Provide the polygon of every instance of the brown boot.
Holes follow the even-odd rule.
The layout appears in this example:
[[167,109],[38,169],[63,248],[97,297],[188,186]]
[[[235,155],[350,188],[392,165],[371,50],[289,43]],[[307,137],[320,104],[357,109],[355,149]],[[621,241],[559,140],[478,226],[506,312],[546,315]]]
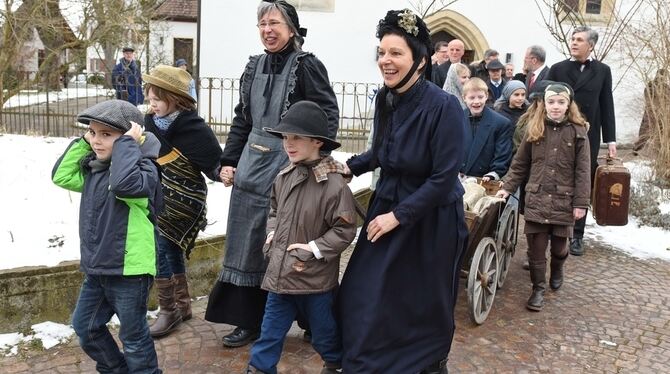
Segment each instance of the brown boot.
[[531,295],[528,300],[526,307],[532,311],[541,311],[544,305],[544,294],[546,287],[546,261],[530,261],[530,275],[533,287]]
[[175,295],[175,287],[173,278],[156,278],[155,283],[158,289],[158,298],[160,310],[158,314],[158,319],[150,327],[150,333],[153,338],[161,337],[167,335],[177,327],[182,320],[180,312],[176,307],[174,293]]
[[191,300],[188,289],[188,285],[186,275],[183,273],[179,274],[174,274],[173,278],[175,282],[175,288],[174,286],[176,304],[181,314],[182,321],[186,321],[192,318]]
[[563,266],[565,261],[569,254],[566,254],[563,258],[559,258],[552,255],[550,267],[550,286],[552,290],[558,290],[562,286],[563,282]]

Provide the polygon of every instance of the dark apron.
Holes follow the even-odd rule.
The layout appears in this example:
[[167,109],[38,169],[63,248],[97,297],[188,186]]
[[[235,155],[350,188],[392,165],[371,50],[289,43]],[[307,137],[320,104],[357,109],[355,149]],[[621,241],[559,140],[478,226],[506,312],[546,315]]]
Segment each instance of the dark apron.
[[[266,223],[270,207],[270,199],[272,184],[279,171],[288,165],[288,159],[282,145],[282,140],[263,131],[263,127],[273,128],[278,125],[288,94],[288,84],[292,67],[296,64],[297,53],[292,53],[280,74],[269,75],[262,72],[268,55],[261,56],[257,64],[250,93],[250,109],[253,126],[241,155],[234,178],[234,185],[230,200],[223,268],[218,281],[230,283],[238,286],[257,287],[261,284],[267,264],[262,253],[262,249],[266,236]],[[269,98],[270,102],[266,110],[265,99],[263,95],[268,79],[273,79],[272,91]]]

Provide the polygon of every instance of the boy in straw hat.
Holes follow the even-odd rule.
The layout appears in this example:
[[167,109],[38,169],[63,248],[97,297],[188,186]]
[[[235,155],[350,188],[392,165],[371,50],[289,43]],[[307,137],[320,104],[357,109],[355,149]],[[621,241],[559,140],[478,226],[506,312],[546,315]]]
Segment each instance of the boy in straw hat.
[[[152,134],[143,134],[140,125],[143,121],[141,112],[132,104],[121,100],[111,100],[97,104],[79,113],[78,122],[89,125],[89,129],[83,137],[74,140],[55,164],[51,180],[60,187],[81,193],[79,228],[81,253],[80,269],[85,275],[72,320],[72,324],[84,352],[95,361],[97,372],[116,373],[159,373],[156,352],[150,336],[146,316],[149,289],[156,271],[156,216],[160,201],[159,172],[155,164],[160,144]],[[120,321],[119,338],[124,347],[122,353],[106,325],[115,313]]]
[[189,86],[192,76],[186,71],[177,67],[159,65],[143,77],[146,83],[145,89],[149,102],[149,112],[145,117],[146,130],[155,134],[161,145],[158,161],[163,176],[161,180],[166,208],[158,218],[158,272],[156,280],[160,310],[157,319],[151,327],[152,337],[160,337],[169,334],[180,322],[192,318],[191,303],[185,271],[184,251],[188,255],[193,247],[199,231],[206,227],[206,208],[207,186],[203,174],[213,181],[219,181],[219,175],[222,150],[214,133],[195,110],[195,99],[190,95]]
[[269,262],[261,287],[269,292],[262,324],[260,337],[252,347],[248,373],[276,373],[285,337],[298,313],[308,320],[312,334],[312,345],[325,362],[322,373],[341,373],[341,341],[332,308],[338,282],[340,253],[353,241],[356,234],[355,202],[347,183],[352,176],[345,174],[345,167],[330,156],[322,157],[320,151],[332,151],[341,145],[328,137],[326,113],[315,103],[310,101],[300,101],[290,107],[277,127],[263,129],[269,133],[283,139],[283,146],[291,164],[279,173],[274,183],[271,196],[271,208],[267,225],[267,237],[263,252]]

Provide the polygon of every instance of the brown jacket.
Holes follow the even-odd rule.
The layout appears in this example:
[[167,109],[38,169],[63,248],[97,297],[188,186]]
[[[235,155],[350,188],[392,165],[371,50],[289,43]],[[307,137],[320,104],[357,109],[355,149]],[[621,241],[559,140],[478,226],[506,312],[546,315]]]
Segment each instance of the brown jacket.
[[[265,255],[269,262],[261,288],[272,292],[284,294],[308,294],[325,292],[334,288],[338,285],[340,255],[354,239],[356,234],[355,202],[351,191],[343,174],[343,166],[329,156],[310,164],[293,164],[281,171],[274,182],[271,198],[271,209],[267,225],[267,233],[275,231],[271,243],[263,248]],[[323,258],[317,259],[313,253],[298,248],[287,253],[286,248],[291,244],[298,243],[306,244],[313,241]]]
[[509,171],[503,179],[503,189],[513,193],[527,177],[524,218],[528,221],[547,224],[574,225],[573,208],[588,208],[590,191],[590,158],[587,128],[566,122],[558,124],[546,119],[544,137],[536,142],[529,142],[524,138],[513,160]]

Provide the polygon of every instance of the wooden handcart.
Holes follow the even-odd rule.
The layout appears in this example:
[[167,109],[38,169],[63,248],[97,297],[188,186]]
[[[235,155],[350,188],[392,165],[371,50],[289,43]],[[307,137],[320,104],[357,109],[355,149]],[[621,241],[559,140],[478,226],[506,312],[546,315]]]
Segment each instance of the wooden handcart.
[[[485,210],[477,214],[469,211],[465,211],[465,218],[469,233],[468,245],[463,260],[463,272],[467,274],[467,289],[470,317],[477,324],[482,324],[486,319],[492,307],[497,288],[501,288],[504,284],[511,261],[514,254],[517,241],[518,218],[518,197],[510,196],[507,200],[494,202]],[[493,196],[499,191],[499,181],[484,182],[478,179],[479,183],[486,188],[486,195]]]

